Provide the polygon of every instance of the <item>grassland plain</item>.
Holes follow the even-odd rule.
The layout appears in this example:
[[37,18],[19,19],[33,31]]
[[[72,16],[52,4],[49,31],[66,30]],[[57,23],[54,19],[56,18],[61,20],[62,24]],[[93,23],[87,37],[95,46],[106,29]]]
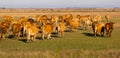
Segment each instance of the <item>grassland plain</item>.
[[[111,21],[115,22],[114,29],[112,35],[113,36],[109,38],[105,37],[94,37],[92,31],[90,27],[89,30],[79,30],[76,32],[65,32],[65,35],[61,38],[59,38],[55,36],[53,36],[51,40],[41,40],[40,37],[42,36],[38,35],[37,38],[37,42],[27,43],[23,40],[26,39],[21,37],[21,40],[13,40],[12,38],[8,38],[6,35],[6,40],[4,40],[0,41],[0,58],[120,58],[120,26],[120,12],[79,12],[75,13],[73,12],[69,12],[72,14],[88,15],[88,14],[92,16],[96,15],[100,15],[103,16],[107,14],[111,16],[110,21]],[[39,14],[41,15],[46,14],[48,15],[55,14],[53,15],[68,14],[70,13],[60,13],[56,12],[58,13],[0,13],[0,15],[1,17],[5,15],[11,15],[16,17],[27,16],[34,16]],[[105,19],[104,17],[103,19]]]

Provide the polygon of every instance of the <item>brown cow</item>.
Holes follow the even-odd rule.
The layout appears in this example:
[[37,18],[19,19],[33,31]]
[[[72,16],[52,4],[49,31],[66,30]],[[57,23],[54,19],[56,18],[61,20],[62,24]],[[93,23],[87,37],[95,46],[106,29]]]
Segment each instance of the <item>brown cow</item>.
[[95,37],[98,33],[100,36],[104,36],[104,29],[105,25],[104,27],[105,24],[101,22],[93,22],[92,25],[92,27],[94,35]]
[[12,28],[13,36],[15,36],[15,38],[19,38],[21,33],[22,26],[20,22],[18,21],[12,23],[12,27],[10,28]]
[[5,38],[5,34],[9,31],[10,26],[10,22],[6,21],[2,21],[0,24],[0,38],[4,39]]
[[107,37],[111,37],[111,34],[113,30],[113,24],[115,23],[112,22],[107,23],[105,25],[106,35]]
[[0,39],[5,39],[5,34],[7,33],[7,29],[4,25],[3,27],[0,23]]
[[10,26],[11,25],[9,21],[2,21],[1,24],[2,25],[6,27],[7,27],[8,30]]

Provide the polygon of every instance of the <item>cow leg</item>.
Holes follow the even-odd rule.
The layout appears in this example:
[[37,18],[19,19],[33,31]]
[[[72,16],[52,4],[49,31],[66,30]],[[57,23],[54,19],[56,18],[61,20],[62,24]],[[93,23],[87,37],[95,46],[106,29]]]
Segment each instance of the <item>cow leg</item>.
[[96,36],[97,32],[98,31],[94,31],[94,36]]
[[111,33],[110,32],[108,36],[111,37]]
[[73,28],[75,29],[75,32],[77,32],[77,27]]
[[45,34],[42,33],[42,38],[44,41]]
[[58,37],[61,37],[61,31],[58,31]]
[[14,40],[16,37],[16,36],[15,32],[13,32]]
[[27,35],[27,42],[30,42],[30,35]]
[[109,37],[111,37],[112,30],[110,30],[109,33]]
[[100,32],[101,37],[104,36],[104,32],[102,32],[104,31]]
[[97,34],[97,28],[96,26],[93,30],[94,32],[94,36],[98,35]]
[[106,31],[106,35],[108,38],[109,34],[109,31]]
[[36,41],[36,35],[33,36],[33,41]]
[[85,30],[88,30],[87,24],[85,27]]
[[73,30],[71,26],[70,27],[70,32],[73,32]]
[[59,31],[59,37],[60,37],[64,35],[63,31]]
[[87,24],[84,24],[84,30],[87,30]]
[[104,32],[102,32],[102,36],[104,37]]
[[15,39],[18,39],[18,33],[15,33]]
[[0,41],[2,39],[2,35],[0,33]]
[[1,35],[3,40],[4,38],[5,40],[5,35],[4,34]]
[[27,36],[26,35],[26,30],[24,26],[23,31],[23,37]]
[[18,32],[17,37],[18,40],[20,36],[20,32]]
[[31,41],[34,41],[34,36],[31,36]]
[[21,33],[22,32],[19,32],[18,37],[20,37]]
[[48,35],[47,39],[51,39],[51,34],[48,34]]
[[64,36],[64,31],[61,31],[61,35]]

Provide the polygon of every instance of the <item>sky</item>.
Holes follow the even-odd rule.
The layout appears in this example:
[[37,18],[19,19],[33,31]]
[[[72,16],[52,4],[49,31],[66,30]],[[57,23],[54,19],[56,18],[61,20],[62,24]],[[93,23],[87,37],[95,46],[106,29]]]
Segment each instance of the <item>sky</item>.
[[67,7],[72,8],[76,7],[79,8],[109,8],[120,7],[120,0],[0,0],[0,7],[11,8],[69,8]]

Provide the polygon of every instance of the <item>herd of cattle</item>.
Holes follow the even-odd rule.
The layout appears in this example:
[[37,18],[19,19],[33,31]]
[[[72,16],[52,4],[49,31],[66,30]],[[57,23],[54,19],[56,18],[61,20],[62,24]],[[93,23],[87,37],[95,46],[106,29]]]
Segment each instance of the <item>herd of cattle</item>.
[[94,36],[95,34],[95,37],[98,33],[101,37],[102,36],[104,35],[104,31],[106,31],[106,36],[109,37],[110,37],[113,29],[113,24],[115,23],[111,22],[108,22],[110,17],[107,15],[105,16],[106,20],[106,22],[101,21],[103,20],[102,16],[98,15],[97,15],[93,17],[89,16],[91,15],[80,16],[82,15],[77,15],[75,16],[71,14],[66,14],[64,15],[57,16],[55,15],[48,16],[46,15],[36,15],[36,16],[32,18],[33,17],[28,18],[30,17],[20,17],[17,19],[13,18],[15,17],[9,16],[5,16],[1,17],[4,18],[0,20],[0,39],[5,39],[5,37],[8,32],[12,32],[12,34],[14,37],[15,38],[20,38],[21,34],[24,38],[25,36],[27,40],[27,42],[35,41],[37,35],[40,34],[41,34],[41,38],[43,39],[45,38],[50,39],[51,37],[52,32],[57,32],[58,36],[58,37],[62,37],[64,34],[64,32],[66,29],[72,32],[77,31],[78,28],[81,28],[86,30],[90,28],[91,25],[92,27]]

